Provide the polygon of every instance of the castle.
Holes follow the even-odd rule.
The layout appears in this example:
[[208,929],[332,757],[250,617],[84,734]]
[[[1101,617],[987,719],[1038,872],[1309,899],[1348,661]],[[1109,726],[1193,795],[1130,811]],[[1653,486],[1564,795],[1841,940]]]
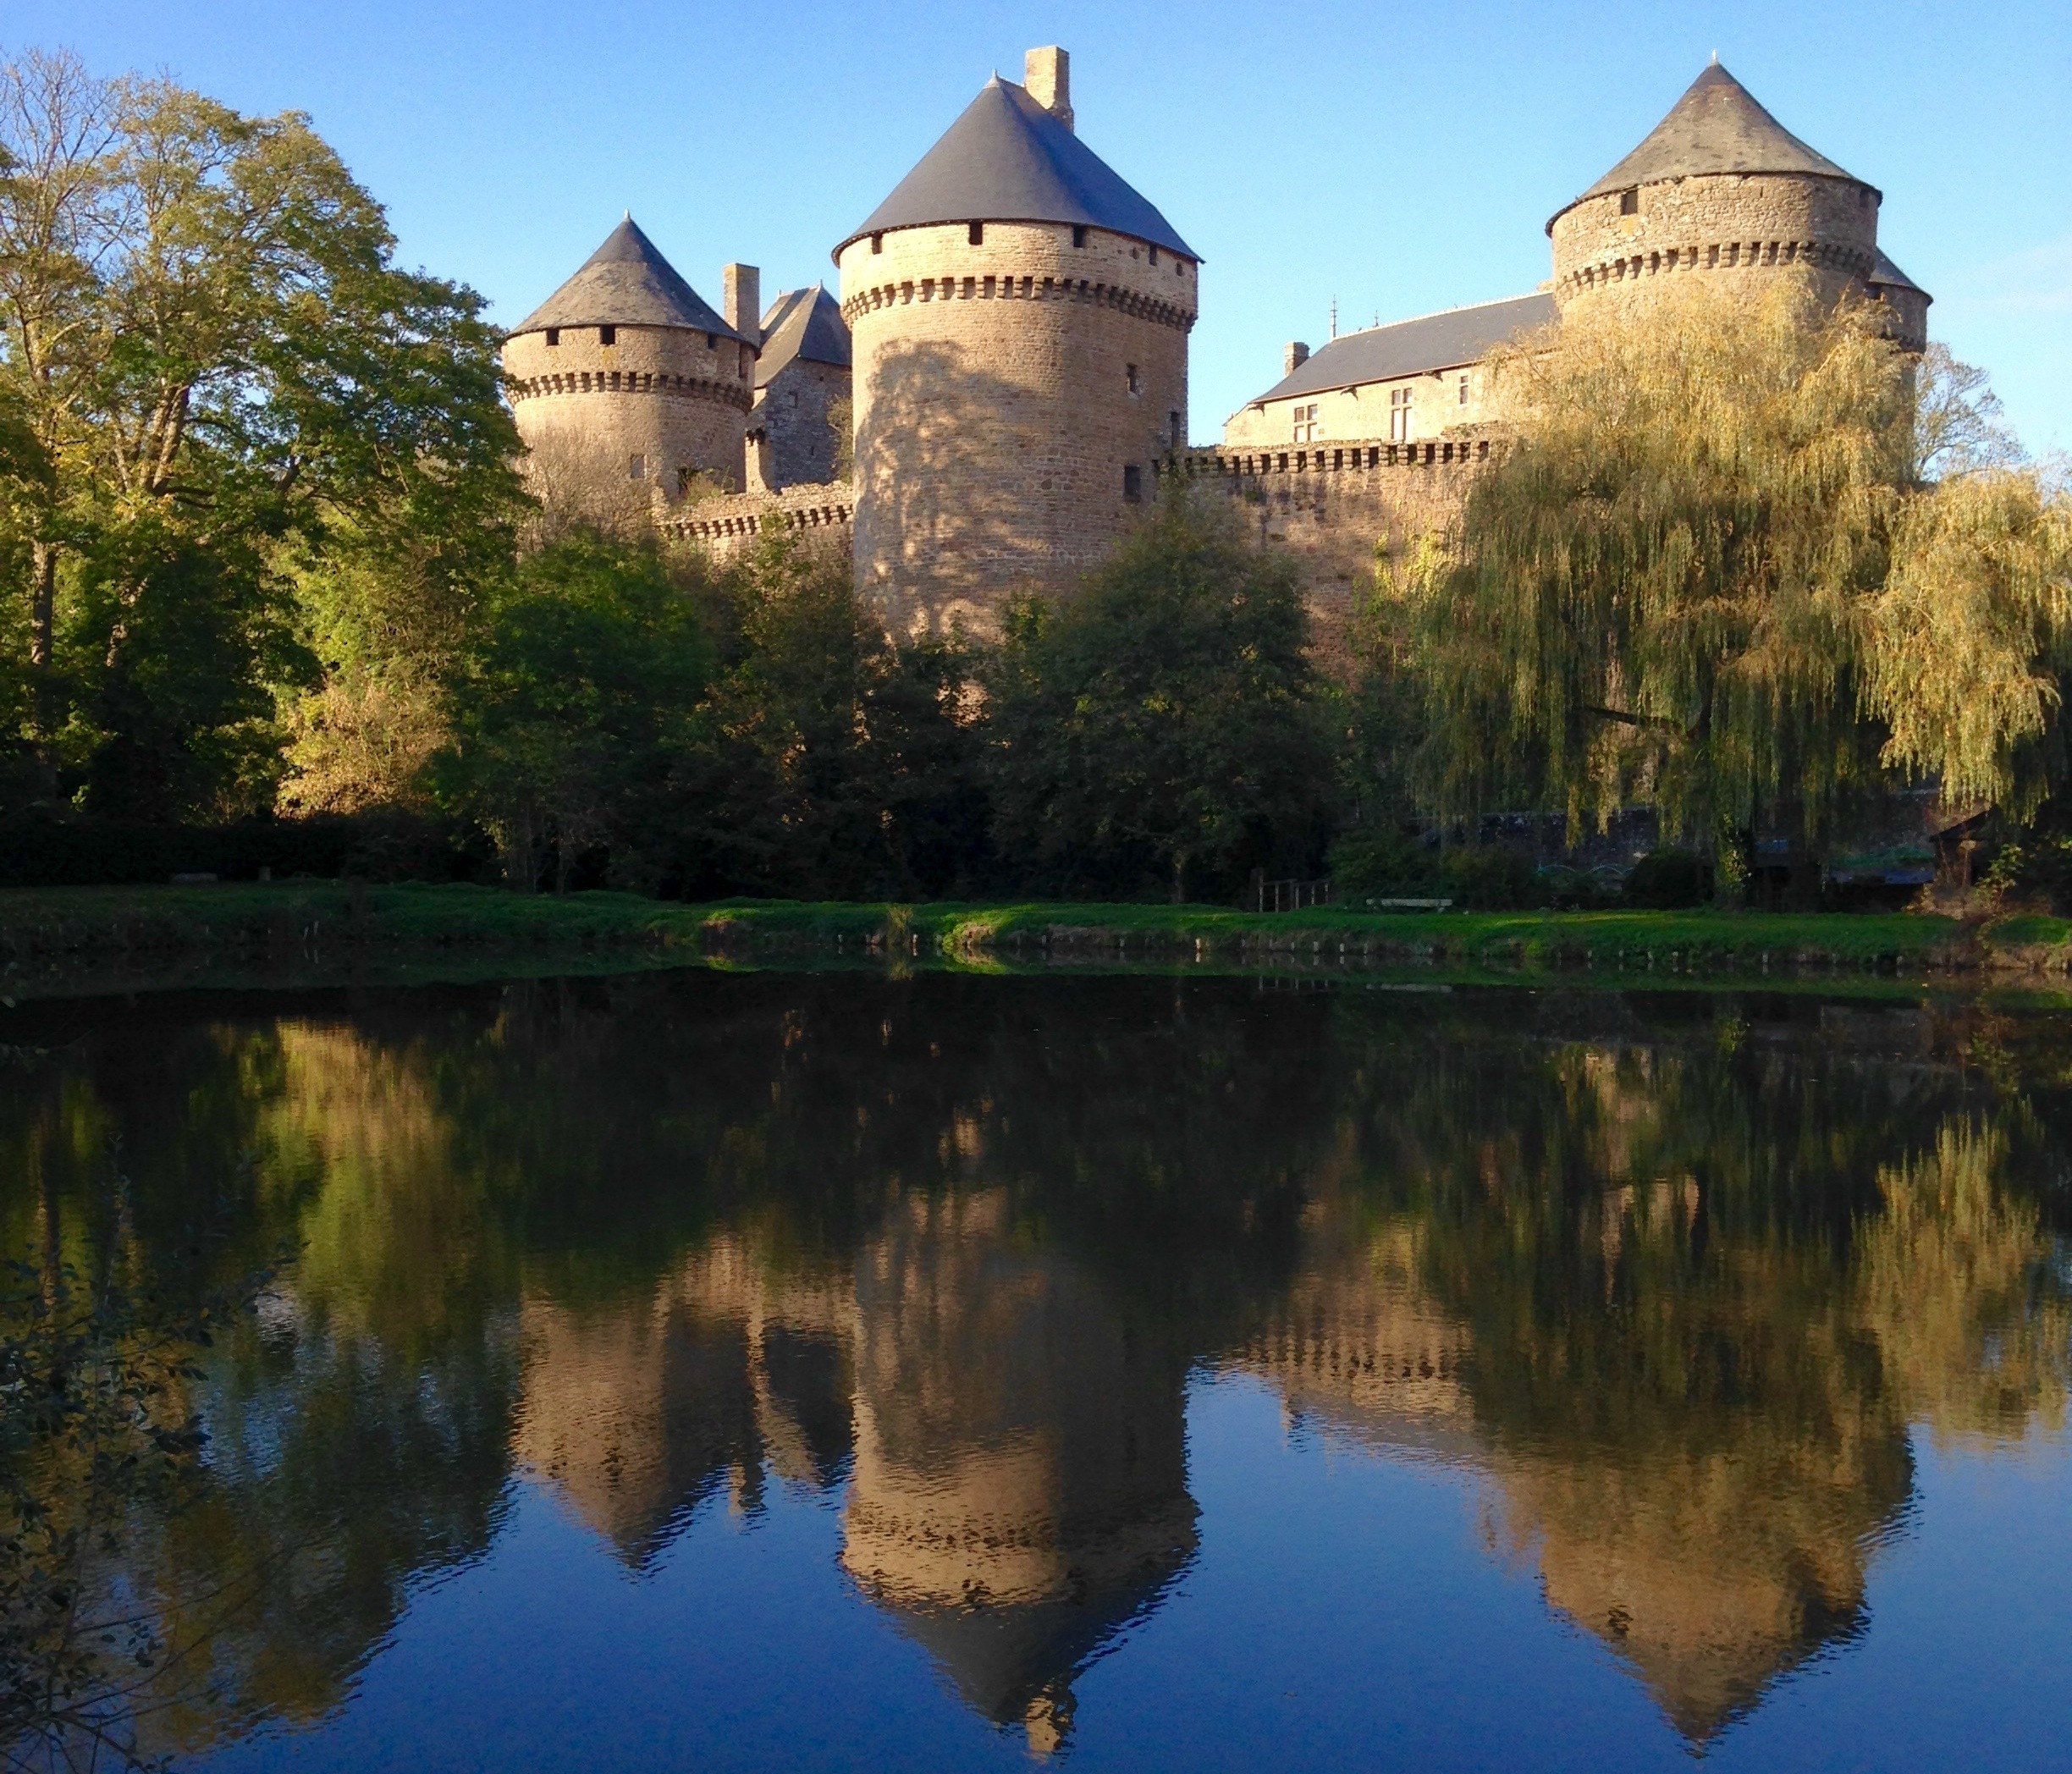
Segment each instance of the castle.
[[1491,350],[1584,304],[1641,302],[1676,278],[1808,276],[1829,301],[1850,293],[1882,306],[1892,337],[1920,351],[1930,299],[1878,247],[1881,192],[1789,134],[1715,60],[1632,152],[1548,221],[1553,278],[1536,292],[1286,348],[1282,378],[1229,418],[1220,448],[1188,444],[1188,339],[1199,312],[1200,259],[1159,212],[1077,135],[1065,50],[1032,49],[1021,85],[994,78],[879,207],[835,247],[840,303],[817,284],[760,307],[758,269],[727,265],[719,312],[703,302],[628,217],[587,262],[506,339],[504,374],[535,486],[547,500],[608,521],[648,522],[724,557],[775,523],[849,550],[859,585],[898,632],[963,624],[984,634],[1011,593],[1065,591],[1126,531],[1163,474],[1212,483],[1245,500],[1262,533],[1303,557],[1321,647],[1330,653],[1376,549],[1444,523],[1489,451],[1493,426],[1485,366]]

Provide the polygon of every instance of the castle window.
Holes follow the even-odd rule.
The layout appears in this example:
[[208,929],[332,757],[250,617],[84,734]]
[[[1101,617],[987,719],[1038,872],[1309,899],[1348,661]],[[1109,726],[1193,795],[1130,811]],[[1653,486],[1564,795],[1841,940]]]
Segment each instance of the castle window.
[[1148,263],[1152,266],[1155,266],[1159,262],[1159,249],[1154,245],[1148,247]]
[[1625,189],[1620,195],[1620,214],[1624,215],[1634,215],[1639,213],[1639,194],[1637,187]]
[[1177,450],[1185,446],[1183,416],[1178,410],[1169,412],[1169,432],[1171,448]]
[[1463,373],[1458,377],[1458,404],[1464,407],[1469,403],[1469,390],[1470,385],[1469,375]]
[[1123,471],[1123,496],[1126,502],[1134,504],[1142,502],[1142,472],[1139,465],[1125,465]]
[[1126,365],[1126,377],[1127,390],[1130,394],[1134,394],[1141,392],[1141,388],[1138,367],[1136,364],[1132,363]]
[[870,237],[872,254],[881,254],[883,248],[883,233],[873,233]]
[[599,345],[607,346],[615,345],[615,327],[608,325],[599,327]]
[[644,455],[634,454],[629,458],[629,478],[636,481],[644,479],[646,476],[646,465]]
[[1410,439],[1413,389],[1405,388],[1391,389],[1390,396],[1389,436],[1391,442],[1403,442]]
[[1076,248],[1084,248],[1088,243],[1088,229],[1086,224],[1074,224],[1072,229],[1072,244]]
[[559,329],[556,328],[548,328],[545,333],[545,344],[551,348],[558,348],[559,342]]
[[708,351],[717,351],[718,347],[716,333],[708,333]]
[[1320,403],[1309,403],[1293,409],[1293,433],[1292,441],[1300,443],[1312,442],[1316,438]]
[[968,225],[968,244],[974,246],[983,245],[984,240],[984,224],[979,221],[971,221]]

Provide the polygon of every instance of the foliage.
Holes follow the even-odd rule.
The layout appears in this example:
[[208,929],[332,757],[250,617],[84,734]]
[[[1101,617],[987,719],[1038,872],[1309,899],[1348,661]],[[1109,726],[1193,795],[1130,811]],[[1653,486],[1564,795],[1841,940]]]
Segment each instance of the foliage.
[[1247,867],[1306,866],[1319,845],[1331,781],[1324,692],[1306,652],[1308,623],[1291,562],[1246,543],[1226,511],[1174,495],[1163,502],[1072,598],[1055,606],[1028,599],[1010,608],[1002,646],[985,673],[997,834],[1008,868],[1018,879],[1131,894],[1164,884],[1177,902],[1193,890],[1233,892]]
[[6,479],[0,530],[24,543],[0,553],[11,609],[23,613],[30,697],[19,729],[41,792],[131,815],[221,814],[270,804],[280,773],[280,704],[325,667],[438,656],[482,577],[506,559],[518,505],[514,430],[498,395],[494,337],[472,292],[396,267],[383,215],[300,115],[252,119],[163,80],[94,80],[71,58],[29,54],[0,70],[0,404],[31,439],[39,473]]
[[1707,859],[1692,851],[1672,848],[1655,850],[1639,859],[1628,875],[1623,895],[1628,904],[1639,908],[1669,911],[1689,909],[1706,903],[1713,895],[1713,871]]
[[[1852,796],[1877,789],[1884,767],[1944,774],[1949,793],[2019,802],[2035,794],[2066,642],[2063,498],[2031,471],[2002,466],[1997,423],[1973,374],[1939,356],[1922,380],[1864,307],[1821,308],[1810,285],[1783,282],[1755,296],[1693,280],[1636,311],[1596,304],[1493,361],[1498,396],[1518,425],[1518,445],[1473,486],[1453,547],[1417,574],[1419,653],[1441,739],[1436,796],[1447,805],[1474,806],[1524,775],[1579,824],[1638,802],[1654,803],[1672,835],[1788,825],[1818,838]],[[1925,465],[1947,471],[1932,488],[1916,480]]]

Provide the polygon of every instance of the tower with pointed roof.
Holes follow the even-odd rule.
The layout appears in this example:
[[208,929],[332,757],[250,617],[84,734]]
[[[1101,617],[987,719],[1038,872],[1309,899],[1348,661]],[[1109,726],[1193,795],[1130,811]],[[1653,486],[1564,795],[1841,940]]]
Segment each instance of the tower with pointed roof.
[[1199,257],[1156,210],[1076,136],[1064,50],[1032,50],[1022,85],[994,78],[885,201],[835,251],[854,361],[855,559],[859,583],[896,629],[940,628],[960,618],[978,632],[991,631],[1002,601],[1018,589],[1062,590],[1102,556],[1151,495],[1158,460],[1187,438],[1188,336],[1196,317]]
[[703,300],[628,216],[576,273],[505,339],[503,358],[504,378],[535,488],[553,508],[614,526],[643,524],[697,484],[741,488],[747,416],[752,399],[757,343]]
[[1664,279],[1693,273],[1754,279],[1793,272],[1810,276],[1817,292],[1831,302],[1851,289],[1887,305],[1893,335],[1913,350],[1925,347],[1927,297],[1880,251],[1876,239],[1882,192],[1791,135],[1717,59],[1703,71],[1644,140],[1592,186],[1556,213],[1546,226],[1553,246],[1554,295],[1564,310],[1580,301],[1642,300]]

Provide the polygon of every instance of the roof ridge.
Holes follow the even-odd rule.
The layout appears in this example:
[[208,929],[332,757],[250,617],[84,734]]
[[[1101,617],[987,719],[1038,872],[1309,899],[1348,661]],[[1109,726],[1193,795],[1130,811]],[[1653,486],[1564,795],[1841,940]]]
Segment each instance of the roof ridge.
[[1511,296],[1489,299],[1481,301],[1459,304],[1337,334],[1315,349],[1319,352],[1342,340],[1419,322],[1530,299],[1546,293],[1540,289],[1533,289]]

